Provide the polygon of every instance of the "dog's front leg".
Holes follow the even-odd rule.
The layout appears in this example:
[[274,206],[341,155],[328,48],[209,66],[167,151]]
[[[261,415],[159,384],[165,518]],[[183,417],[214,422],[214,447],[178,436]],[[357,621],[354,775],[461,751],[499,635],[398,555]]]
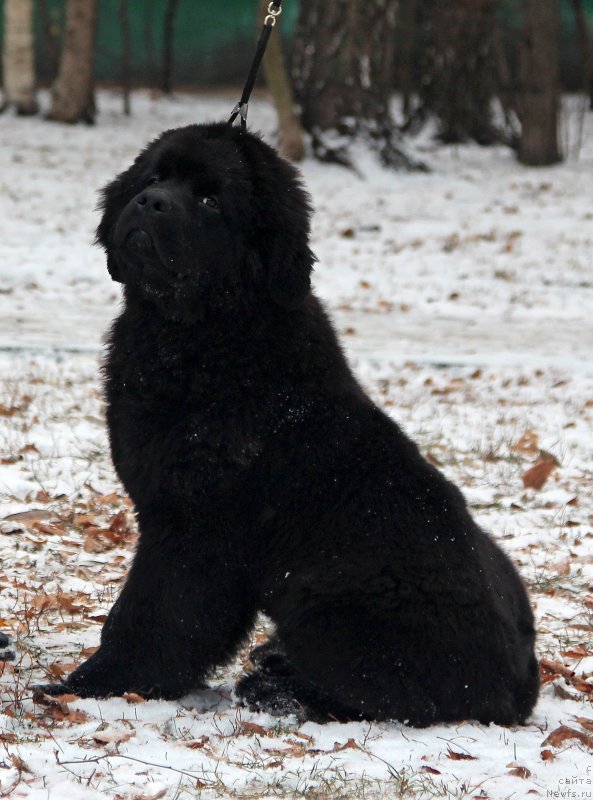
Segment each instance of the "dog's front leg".
[[244,576],[220,555],[220,542],[211,548],[207,544],[213,539],[211,530],[201,536],[199,530],[182,535],[168,526],[168,530],[143,531],[134,561],[121,594],[111,610],[103,628],[100,647],[90,658],[75,670],[63,684],[51,684],[39,688],[50,694],[70,692],[83,696],[102,697],[134,692],[150,697],[177,698],[200,686],[210,669],[230,659],[253,622],[256,608]]

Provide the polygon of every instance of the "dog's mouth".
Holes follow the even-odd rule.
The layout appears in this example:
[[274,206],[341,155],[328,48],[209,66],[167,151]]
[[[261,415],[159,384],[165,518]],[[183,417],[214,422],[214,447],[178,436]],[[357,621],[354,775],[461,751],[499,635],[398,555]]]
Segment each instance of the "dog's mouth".
[[129,231],[126,236],[124,241],[123,246],[129,253],[137,253],[141,255],[155,254],[155,248],[152,239],[144,229],[136,228]]
[[133,226],[122,238],[118,248],[124,261],[139,271],[139,277],[177,283],[183,281],[187,276],[184,271],[178,268],[177,260],[162,251],[157,240],[147,231],[143,228]]

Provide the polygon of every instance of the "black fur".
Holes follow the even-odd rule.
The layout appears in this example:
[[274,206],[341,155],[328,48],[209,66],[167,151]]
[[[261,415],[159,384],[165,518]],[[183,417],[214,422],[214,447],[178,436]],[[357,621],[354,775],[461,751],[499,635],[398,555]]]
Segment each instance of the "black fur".
[[135,504],[141,536],[127,581],[105,624],[99,650],[55,690],[100,697],[130,691],[172,699],[199,687],[212,669],[232,658],[261,610],[277,625],[274,641],[254,654],[254,670],[239,681],[237,692],[249,706],[314,719],[397,719],[417,725],[469,718],[508,724],[526,719],[539,693],[532,615],[524,588],[508,557],[472,521],[460,492],[421,456],[417,448],[364,393],[350,371],[325,312],[310,291],[309,204],[296,171],[256,136],[225,125],[196,125],[163,133],[104,192],[104,214],[97,233],[113,277],[124,284],[125,305],[109,336],[105,373],[110,441],[116,470]]

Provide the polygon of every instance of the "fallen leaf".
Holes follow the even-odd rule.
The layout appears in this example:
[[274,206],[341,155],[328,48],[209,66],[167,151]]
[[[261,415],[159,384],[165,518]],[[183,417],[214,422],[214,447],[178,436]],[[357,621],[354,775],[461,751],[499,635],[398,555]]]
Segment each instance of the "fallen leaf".
[[269,731],[261,726],[255,723],[249,722],[242,722],[240,728],[240,733],[243,734],[248,735],[269,736]]
[[544,485],[552,472],[557,468],[557,463],[552,458],[544,458],[537,461],[536,464],[526,471],[522,477],[524,488],[532,488],[539,491]]
[[555,759],[555,757],[552,751],[548,749],[545,749],[541,751],[540,756],[543,761],[551,761]]
[[206,735],[201,735],[200,739],[187,743],[186,746],[190,749],[200,749],[204,747],[209,741],[209,737]]
[[142,703],[146,702],[146,698],[136,693],[132,692],[124,693],[123,697],[128,704],[135,704]]
[[363,750],[354,740],[355,739],[349,738],[346,743],[341,745],[339,742],[335,742],[333,748],[333,752],[337,752],[349,749]]
[[459,752],[452,750],[448,745],[447,757],[453,760],[477,760],[477,758],[469,754]]
[[589,651],[584,645],[580,644],[575,646],[575,647],[565,651],[561,651],[561,655],[571,658],[580,659],[593,655],[593,652]]
[[311,744],[315,742],[314,737],[313,737],[304,733],[300,731],[293,731],[292,734],[295,737],[303,739]]
[[424,772],[426,773],[438,775],[438,774],[442,774],[440,771],[432,767],[427,765],[423,765],[420,769],[420,772]]
[[168,789],[167,788],[163,788],[156,793],[148,795],[148,794],[135,795],[133,800],[159,800],[165,797],[167,793]]
[[588,731],[593,732],[593,719],[582,717],[576,717],[575,721],[584,728]]
[[15,754],[10,754],[10,759],[14,767],[21,772],[30,774],[34,774],[32,770],[21,757]]
[[548,745],[555,747],[559,747],[572,740],[576,740],[581,744],[589,749],[593,749],[593,736],[578,730],[562,725],[551,733],[549,735],[542,744],[543,746]]
[[32,509],[27,511],[11,514],[3,518],[6,521],[29,521],[46,520],[56,515],[45,509]]
[[507,768],[510,768],[508,774],[525,779],[529,778],[531,775],[531,771],[526,767],[512,762],[509,764],[507,764]]
[[132,738],[135,734],[135,730],[131,729],[125,730],[110,727],[108,724],[103,724],[93,733],[92,737],[97,743],[104,744],[109,744],[113,743],[117,744],[125,742]]

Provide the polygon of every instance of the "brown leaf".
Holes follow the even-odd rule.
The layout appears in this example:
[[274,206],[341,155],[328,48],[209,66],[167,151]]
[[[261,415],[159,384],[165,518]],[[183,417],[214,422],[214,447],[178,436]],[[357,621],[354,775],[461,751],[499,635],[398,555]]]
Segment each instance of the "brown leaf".
[[335,742],[333,748],[333,752],[337,752],[348,749],[352,749],[361,750],[363,749],[356,743],[354,739],[349,738],[345,744],[340,744],[339,742]]
[[104,744],[108,744],[113,743],[117,744],[125,742],[132,738],[135,734],[135,730],[131,729],[125,730],[110,727],[108,724],[104,723],[93,733],[92,737],[97,743]]
[[209,737],[206,735],[202,735],[199,739],[188,743],[185,745],[190,749],[202,749],[209,741]]
[[168,788],[163,788],[154,794],[150,794],[134,795],[135,800],[160,800],[165,797],[168,791]]
[[313,737],[300,731],[293,731],[292,734],[295,737],[303,739],[311,744],[315,742],[314,737]]
[[87,531],[83,544],[83,550],[86,552],[95,554],[102,553],[112,548],[114,545],[102,538],[100,538],[95,534],[95,530],[101,532],[100,529],[94,529],[92,534],[90,527]]
[[582,717],[577,717],[575,721],[584,728],[588,731],[593,732],[593,719]]
[[540,756],[543,761],[551,761],[555,759],[555,756],[552,751],[548,749],[545,749],[541,751]]
[[114,492],[96,497],[94,502],[101,505],[118,505],[121,501],[121,497],[116,493]]
[[34,774],[30,767],[26,763],[21,757],[15,754],[10,754],[10,759],[14,767],[21,772],[30,774]]
[[524,473],[522,478],[524,488],[532,488],[538,491],[543,487],[551,473],[556,469],[557,465],[553,459],[544,458],[539,460],[529,469]]
[[593,693],[593,683],[590,683],[584,678],[575,674],[574,670],[561,663],[550,660],[542,657],[540,664],[542,679],[544,683],[554,679],[554,676],[561,676],[569,683],[579,691],[588,694]]
[[525,779],[529,778],[531,775],[531,771],[527,768],[523,766],[511,762],[510,764],[507,764],[507,768],[510,768],[508,774]]
[[572,740],[576,740],[581,744],[589,749],[593,749],[593,736],[583,732],[564,725],[561,725],[546,738],[542,744],[543,746],[548,745],[555,747],[560,747],[565,743]]
[[38,705],[44,706],[46,715],[58,722],[66,721],[72,724],[79,724],[88,721],[89,715],[82,711],[71,710],[67,703],[79,699],[77,695],[67,694],[52,696],[45,694],[36,690],[33,695],[34,702]]
[[570,649],[565,651],[561,651],[561,655],[571,658],[580,659],[585,658],[593,654],[593,652],[589,650],[582,644],[579,644],[574,647]]
[[32,509],[27,511],[11,514],[3,518],[6,521],[27,521],[46,520],[56,515],[45,509]]
[[144,703],[146,700],[146,698],[136,693],[132,692],[127,692],[122,696],[128,704],[135,704]]
[[30,452],[39,453],[39,451],[37,447],[33,444],[31,443],[27,443],[29,444],[26,444],[18,450],[19,455],[20,454],[24,454]]
[[34,531],[48,535],[64,535],[65,531],[63,528],[56,525],[45,523],[41,521],[34,521],[31,526]]
[[75,515],[73,521],[75,525],[86,528],[87,527],[96,525],[98,519],[97,515],[89,513],[81,514]]
[[51,677],[62,679],[66,673],[65,668],[61,665],[57,663],[53,663],[46,668]]
[[571,575],[571,565],[569,561],[566,561],[555,564],[549,566],[549,570],[555,572],[557,575],[562,576]]
[[447,757],[453,760],[477,760],[477,758],[469,754],[465,753],[458,752],[453,750],[448,745]]
[[420,769],[420,772],[423,772],[437,775],[442,774],[440,771],[432,767],[427,765],[423,765]]
[[241,723],[240,729],[240,733],[246,735],[269,736],[269,731],[261,726],[255,723],[245,721]]

